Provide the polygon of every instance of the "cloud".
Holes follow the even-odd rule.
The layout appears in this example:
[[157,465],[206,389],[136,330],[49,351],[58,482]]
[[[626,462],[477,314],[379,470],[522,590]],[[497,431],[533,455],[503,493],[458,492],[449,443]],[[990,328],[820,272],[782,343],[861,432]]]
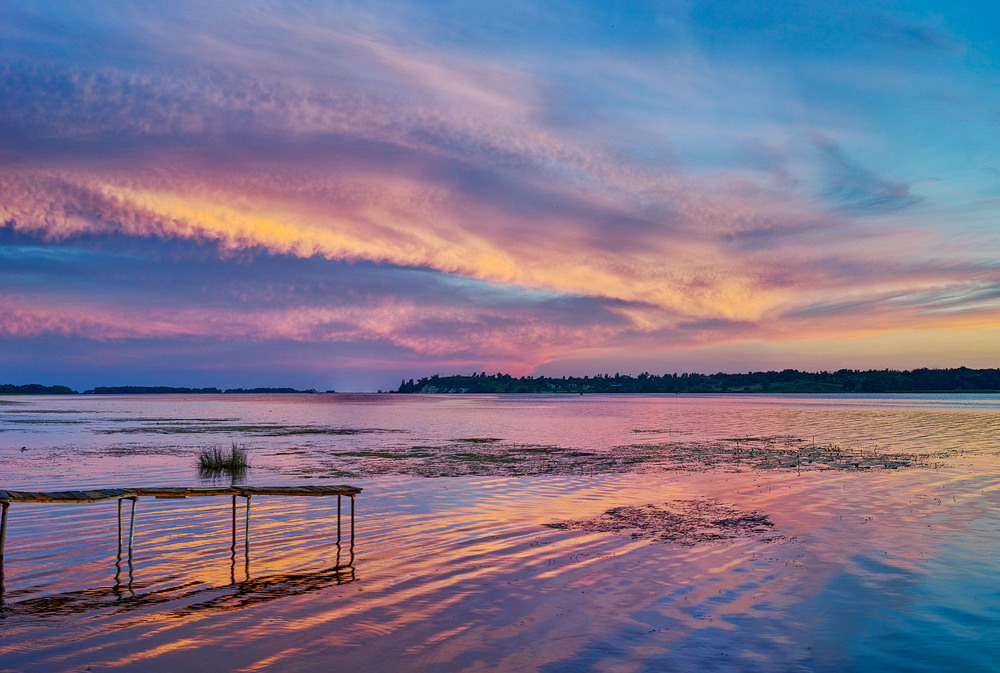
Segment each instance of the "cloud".
[[911,193],[909,186],[904,183],[876,176],[850,159],[836,143],[826,138],[816,136],[814,142],[823,162],[825,183],[823,191],[823,195],[837,210],[855,215],[878,214],[910,207],[918,203],[919,199]]
[[60,248],[43,246],[8,227],[0,275],[0,335],[13,338],[56,336],[100,340],[200,340],[302,342],[319,344],[384,343],[412,356],[457,357],[480,361],[484,354],[525,366],[560,350],[614,337],[625,324],[614,302],[492,285],[431,271],[360,263],[332,262],[318,258],[306,260],[259,252],[226,261],[200,254],[205,245],[178,241],[168,246],[151,238],[144,242],[126,237],[63,241]]
[[962,51],[962,45],[939,25],[924,21],[917,21],[907,17],[881,12],[868,17],[863,30],[876,45],[883,46],[888,43],[908,49],[938,51],[949,53],[956,53]]

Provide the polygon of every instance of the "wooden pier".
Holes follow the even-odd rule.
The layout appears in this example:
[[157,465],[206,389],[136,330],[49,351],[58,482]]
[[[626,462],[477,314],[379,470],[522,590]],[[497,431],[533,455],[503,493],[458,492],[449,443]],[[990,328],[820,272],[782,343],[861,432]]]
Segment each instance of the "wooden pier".
[[250,511],[251,498],[255,496],[289,496],[322,497],[337,496],[337,567],[340,567],[340,553],[342,538],[342,497],[350,497],[350,558],[346,566],[350,566],[354,559],[355,506],[354,499],[361,491],[360,487],[344,485],[312,485],[308,486],[239,486],[217,487],[150,487],[72,490],[43,492],[0,489],[0,596],[4,588],[4,552],[8,522],[8,509],[12,503],[58,504],[89,503],[116,500],[118,505],[118,547],[120,559],[122,548],[122,501],[127,500],[131,502],[127,549],[131,558],[134,536],[136,503],[140,498],[149,497],[160,499],[181,499],[191,497],[224,496],[232,496],[232,548],[235,562],[235,551],[237,535],[237,498],[244,498],[246,502],[246,513],[244,533],[246,549],[249,549]]

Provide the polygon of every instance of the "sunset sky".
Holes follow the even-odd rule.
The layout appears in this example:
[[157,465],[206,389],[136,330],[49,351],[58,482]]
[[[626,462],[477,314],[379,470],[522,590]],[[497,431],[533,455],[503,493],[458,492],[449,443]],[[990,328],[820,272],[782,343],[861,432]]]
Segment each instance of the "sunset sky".
[[345,390],[393,388],[404,378],[480,371],[546,375],[782,369],[1000,367],[1000,6],[996,2],[683,0],[655,2],[520,1],[488,2],[122,2],[18,0],[0,6],[0,383],[95,385],[285,386]]

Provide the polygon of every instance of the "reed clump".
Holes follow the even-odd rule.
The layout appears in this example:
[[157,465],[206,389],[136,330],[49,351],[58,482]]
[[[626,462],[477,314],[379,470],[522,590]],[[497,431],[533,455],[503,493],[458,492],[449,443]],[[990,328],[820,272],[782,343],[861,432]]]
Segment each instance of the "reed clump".
[[233,442],[228,450],[217,446],[201,450],[198,457],[198,471],[207,476],[214,476],[225,474],[235,477],[244,474],[250,465],[246,446]]

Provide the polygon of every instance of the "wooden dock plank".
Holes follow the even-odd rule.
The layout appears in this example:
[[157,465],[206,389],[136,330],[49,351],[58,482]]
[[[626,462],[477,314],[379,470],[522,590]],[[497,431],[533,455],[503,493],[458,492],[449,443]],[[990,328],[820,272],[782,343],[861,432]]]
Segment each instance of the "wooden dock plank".
[[149,496],[161,498],[182,498],[190,496],[206,496],[229,495],[239,494],[239,489],[235,487],[140,487],[133,489],[138,496]]
[[240,490],[247,495],[306,496],[320,497],[324,496],[343,495],[349,496],[356,495],[361,492],[362,488],[346,485],[315,485],[313,486],[285,486],[269,487],[265,486],[249,487],[241,487]]
[[0,490],[0,501],[13,502],[58,503],[79,503],[96,502],[106,500],[117,499],[134,495],[134,491],[127,489],[99,489],[101,490],[40,492],[28,491]]
[[197,496],[239,495],[243,497],[257,495],[322,497],[327,496],[354,496],[361,492],[363,488],[347,485],[310,485],[308,486],[240,486],[218,487],[151,487],[96,489],[38,492],[0,489],[0,502],[61,503],[83,503],[117,499],[141,497],[178,498]]

